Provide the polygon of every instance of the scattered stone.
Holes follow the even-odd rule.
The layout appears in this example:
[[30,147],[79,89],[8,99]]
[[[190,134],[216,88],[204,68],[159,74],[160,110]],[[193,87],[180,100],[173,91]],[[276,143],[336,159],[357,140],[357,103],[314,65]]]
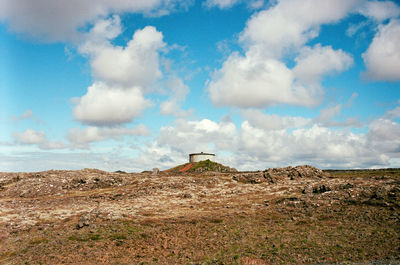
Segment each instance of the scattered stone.
[[181,198],[187,199],[192,198],[192,195],[188,193],[183,193],[178,196]]
[[313,193],[318,193],[316,194],[322,193],[324,193],[332,190],[331,189],[330,187],[325,185],[320,185],[322,186],[317,186],[313,187]]
[[313,192],[313,188],[310,186],[308,185],[304,187],[302,191],[303,194],[309,194]]
[[343,189],[347,189],[354,188],[354,185],[353,185],[349,183],[345,184],[343,187]]
[[160,171],[158,168],[153,168],[152,171],[152,175],[158,175]]
[[89,213],[87,214],[85,214],[81,216],[76,226],[76,230],[77,228],[78,230],[86,226],[89,226],[90,224],[91,218],[91,214]]

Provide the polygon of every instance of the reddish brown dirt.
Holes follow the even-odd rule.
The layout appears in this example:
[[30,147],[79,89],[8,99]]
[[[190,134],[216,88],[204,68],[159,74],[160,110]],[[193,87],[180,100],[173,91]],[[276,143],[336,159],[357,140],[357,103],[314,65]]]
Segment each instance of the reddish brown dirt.
[[179,172],[183,173],[188,171],[193,165],[194,164],[190,163],[186,165],[183,169],[179,170]]

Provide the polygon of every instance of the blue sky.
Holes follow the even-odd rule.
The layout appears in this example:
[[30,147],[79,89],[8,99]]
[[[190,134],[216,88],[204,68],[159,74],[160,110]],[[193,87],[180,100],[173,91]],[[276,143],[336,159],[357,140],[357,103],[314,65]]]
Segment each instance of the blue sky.
[[78,169],[88,167],[112,171],[116,170],[139,171],[156,167],[164,169],[186,162],[189,152],[215,152],[218,161],[241,170],[250,170],[289,165],[308,164],[322,168],[374,168],[400,167],[400,4],[396,1],[338,0],[286,0],[272,1],[210,0],[62,1],[40,0],[33,3],[29,0],[2,0],[0,4],[0,171],[37,171],[51,169]]

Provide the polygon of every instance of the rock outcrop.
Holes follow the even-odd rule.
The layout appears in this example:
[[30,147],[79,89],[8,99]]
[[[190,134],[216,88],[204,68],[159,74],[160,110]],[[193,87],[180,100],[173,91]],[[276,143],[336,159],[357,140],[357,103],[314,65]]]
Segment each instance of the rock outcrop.
[[302,166],[279,168],[271,168],[261,172],[252,172],[240,173],[233,176],[233,180],[235,180],[239,182],[246,183],[256,184],[265,182],[274,183],[279,182],[277,181],[288,179],[293,180],[301,178],[325,178],[329,176],[329,174],[324,172],[321,170],[311,166],[307,165]]

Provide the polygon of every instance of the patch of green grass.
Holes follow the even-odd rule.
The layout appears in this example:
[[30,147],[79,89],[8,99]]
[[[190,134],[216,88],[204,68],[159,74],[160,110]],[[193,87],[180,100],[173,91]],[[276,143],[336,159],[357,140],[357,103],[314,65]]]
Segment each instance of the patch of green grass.
[[31,245],[38,245],[42,243],[46,243],[50,241],[46,238],[42,237],[39,238],[31,239],[33,240],[29,241],[30,246]]
[[126,240],[127,238],[128,237],[124,234],[120,233],[116,233],[114,234],[113,234],[109,237],[113,240]]
[[127,226],[126,229],[129,235],[130,234],[134,234],[138,233],[143,232],[143,229],[140,227],[131,226]]
[[223,222],[223,219],[218,218],[214,218],[210,220],[211,223],[218,224]]
[[211,171],[215,170],[216,168],[217,163],[210,161],[212,160],[206,159],[208,160],[201,161],[194,164],[189,171],[194,171],[199,168],[206,168]]

